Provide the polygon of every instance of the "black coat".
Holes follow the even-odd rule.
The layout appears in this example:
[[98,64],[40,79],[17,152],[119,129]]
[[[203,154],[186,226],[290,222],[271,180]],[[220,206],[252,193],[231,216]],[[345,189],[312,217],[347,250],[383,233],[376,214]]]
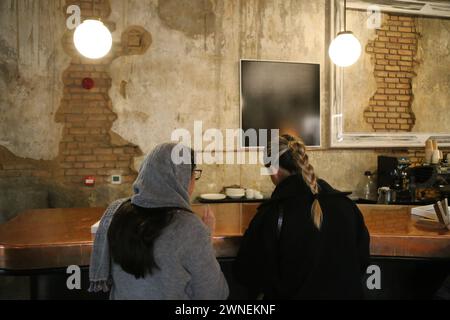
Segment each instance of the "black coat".
[[[276,188],[270,200],[260,206],[243,237],[238,255],[234,265],[234,273],[236,280],[255,293],[263,293],[266,299],[358,299],[364,297],[361,279],[369,261],[369,236],[361,213],[355,204],[342,193],[334,189],[323,180],[319,180],[320,194],[318,198],[323,212],[323,222],[320,232],[314,225],[311,216],[311,208],[314,198],[310,190],[298,174],[284,179]],[[283,217],[281,224],[280,211]]]

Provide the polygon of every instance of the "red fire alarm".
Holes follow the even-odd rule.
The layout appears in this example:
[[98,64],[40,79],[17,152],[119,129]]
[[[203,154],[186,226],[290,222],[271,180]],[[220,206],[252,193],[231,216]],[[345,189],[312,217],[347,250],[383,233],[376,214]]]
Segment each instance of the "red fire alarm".
[[82,81],[82,87],[87,90],[89,90],[93,88],[95,84],[93,79],[91,78],[84,78]]
[[95,177],[93,176],[88,176],[84,178],[84,182],[85,186],[94,186],[95,184]]

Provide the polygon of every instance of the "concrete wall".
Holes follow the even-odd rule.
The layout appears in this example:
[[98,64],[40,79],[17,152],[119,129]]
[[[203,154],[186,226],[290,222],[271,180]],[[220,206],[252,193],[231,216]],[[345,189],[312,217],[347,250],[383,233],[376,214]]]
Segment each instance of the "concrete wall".
[[[128,24],[142,25],[153,34],[153,43],[149,53],[142,57],[125,57],[115,60],[111,68],[113,83],[111,94],[115,111],[120,115],[112,128],[125,138],[139,145],[145,153],[159,142],[167,140],[173,129],[181,127],[191,129],[195,120],[203,120],[205,128],[239,128],[239,58],[285,60],[319,63],[324,67],[325,19],[324,1],[295,1],[293,6],[285,1],[218,1],[206,8],[211,21],[205,30],[202,20],[191,14],[192,6],[203,7],[204,1],[162,1],[158,7],[158,1],[112,1],[113,20],[117,21],[118,34]],[[127,82],[127,99],[121,96],[118,89],[122,80]],[[310,24],[316,24],[316,34],[307,31]],[[325,73],[322,67],[322,92],[325,92],[324,80]],[[175,26],[168,22],[180,20]],[[325,94],[321,102],[325,105]]]
[[[326,80],[327,55],[326,22],[326,1],[217,1],[203,8],[204,1],[165,1],[158,5],[158,1],[126,1],[112,1],[112,13],[111,20],[116,21],[118,34],[127,24],[140,24],[152,33],[153,45],[145,56],[125,57],[114,60],[111,69],[113,84],[110,94],[113,101],[114,110],[119,116],[112,129],[134,144],[139,145],[144,152],[151,150],[153,146],[168,139],[173,129],[181,127],[192,129],[194,120],[202,120],[205,128],[239,128],[239,67],[238,62],[240,58],[277,60],[319,63],[321,68],[323,143],[327,146],[328,136],[328,90]],[[310,153],[319,173],[340,188],[354,189],[354,181],[362,177],[362,171],[375,167],[376,155],[371,151],[339,151],[321,150]],[[198,184],[197,193],[219,191],[223,185],[238,184],[261,189],[268,195],[273,188],[268,178],[259,176],[259,166],[204,166],[205,175]],[[200,23],[196,13],[200,9],[207,15],[207,24]],[[124,80],[127,84],[127,98],[119,94],[119,87]]]
[[0,145],[4,146],[18,156],[39,159],[51,160],[57,155],[60,136],[62,127],[54,122],[53,117],[62,95],[62,88],[61,75],[68,62],[68,56],[64,54],[61,45],[61,37],[64,31],[64,16],[60,13],[62,6],[60,1],[42,1],[6,0],[0,2],[0,135]]
[[367,17],[367,13],[362,11],[357,11],[349,10],[347,13],[347,22],[348,30],[352,30],[360,42],[362,47],[362,54],[359,60],[353,65],[344,70],[344,132],[369,132],[373,131],[372,126],[365,121],[363,115],[365,110],[369,104],[370,97],[376,92],[377,88],[375,78],[373,74],[374,64],[370,55],[365,52],[365,47],[369,41],[376,37],[375,29],[368,29],[366,25]]
[[417,24],[418,30],[422,36],[419,40],[418,53],[418,58],[420,62],[417,68],[417,77],[413,79],[413,89],[414,95],[413,110],[418,120],[413,130],[416,132],[429,132],[448,133],[450,120],[450,19],[424,18],[417,18]]
[[[152,34],[153,43],[144,55],[119,57],[110,65],[112,110],[118,115],[111,130],[127,141],[136,145],[146,154],[157,144],[169,140],[172,130],[178,128],[192,128],[194,120],[203,120],[205,129],[213,127],[222,128],[239,128],[239,80],[238,63],[240,58],[263,59],[321,63],[322,140],[324,148],[310,152],[311,160],[318,174],[339,189],[355,190],[363,179],[363,171],[376,168],[376,156],[383,151],[365,150],[329,150],[329,129],[328,72],[329,68],[327,31],[328,1],[248,0],[244,1],[166,0],[112,0],[109,20],[116,23],[116,30],[112,35],[117,42],[123,30],[129,25],[140,25]],[[17,156],[24,164],[24,168],[38,159],[47,159],[50,172],[57,155],[61,126],[55,122],[54,113],[62,94],[61,76],[69,61],[68,55],[61,50],[61,39],[65,27],[62,1],[51,1],[51,6],[38,1],[1,1],[0,20],[1,76],[2,94],[0,106],[2,120],[0,124],[0,145],[6,147],[4,159],[14,163]],[[26,207],[103,206],[115,198],[131,193],[131,185],[114,186],[106,184],[89,189],[82,186],[65,185],[54,181],[51,175],[43,178],[29,177],[18,178],[0,174],[0,187],[2,191],[0,199],[0,222],[12,216]],[[196,195],[205,192],[217,192],[225,185],[235,184],[260,189],[268,196],[273,189],[269,178],[260,176],[258,165],[203,165],[204,175],[197,185]],[[9,82],[11,71],[13,76],[28,81]],[[135,159],[135,168],[142,161],[142,157]],[[119,93],[121,87],[126,90],[124,96]],[[32,34],[33,46],[28,45]],[[19,14],[19,23],[14,17]]]

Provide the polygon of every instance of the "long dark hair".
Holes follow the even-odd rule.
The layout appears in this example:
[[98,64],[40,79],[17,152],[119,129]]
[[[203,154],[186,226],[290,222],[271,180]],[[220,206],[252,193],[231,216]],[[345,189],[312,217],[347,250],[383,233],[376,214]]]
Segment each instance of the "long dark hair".
[[[145,208],[134,205],[130,200],[124,202],[114,215],[108,230],[108,239],[112,260],[119,265],[126,272],[133,275],[138,279],[153,274],[154,270],[159,268],[155,260],[154,251],[154,244],[165,228],[171,223],[174,213],[177,208]],[[196,169],[194,152],[191,150],[191,174]]]

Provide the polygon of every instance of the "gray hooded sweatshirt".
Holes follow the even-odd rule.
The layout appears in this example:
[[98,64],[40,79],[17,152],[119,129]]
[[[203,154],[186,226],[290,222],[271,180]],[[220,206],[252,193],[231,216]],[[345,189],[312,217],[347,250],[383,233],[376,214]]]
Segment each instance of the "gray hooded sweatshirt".
[[[154,257],[159,269],[154,270],[153,274],[141,279],[137,279],[111,260],[107,238],[107,231],[115,212],[127,199],[118,200],[111,204],[103,215],[95,238],[93,252],[91,257],[90,276],[91,285],[89,290],[94,292],[110,290],[110,299],[126,299],[185,300],[192,299],[196,300],[205,299],[217,300],[226,299],[229,293],[227,284],[216,258],[212,245],[210,232],[200,219],[191,212],[189,200],[188,187],[191,176],[191,164],[175,164],[171,159],[172,151],[180,150],[180,145],[170,144],[163,144],[158,146],[147,156],[142,165],[138,177],[133,186],[134,192],[131,202],[138,206],[147,208],[172,207],[181,208],[175,212],[170,224],[166,227],[154,245]],[[182,146],[183,152],[191,152],[188,148]]]

